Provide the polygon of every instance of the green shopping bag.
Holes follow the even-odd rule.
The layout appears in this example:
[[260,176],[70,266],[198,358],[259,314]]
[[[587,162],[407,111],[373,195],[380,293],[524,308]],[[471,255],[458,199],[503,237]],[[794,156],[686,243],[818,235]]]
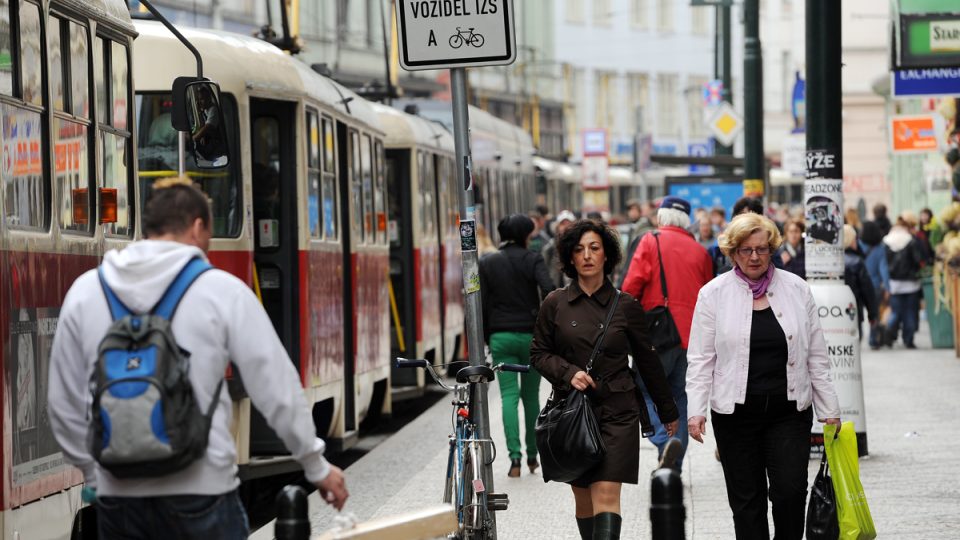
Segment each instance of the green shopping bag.
[[876,538],[876,531],[859,476],[858,452],[856,436],[853,422],[843,422],[838,435],[835,425],[824,425],[824,445],[835,491],[841,540],[871,540]]

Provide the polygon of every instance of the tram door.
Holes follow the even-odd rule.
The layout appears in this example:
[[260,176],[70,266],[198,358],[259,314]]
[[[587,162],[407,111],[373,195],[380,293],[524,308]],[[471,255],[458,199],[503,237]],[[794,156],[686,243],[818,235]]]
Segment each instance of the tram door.
[[[404,345],[402,350],[397,336],[396,321],[391,316],[391,357],[404,356],[413,358],[416,354],[415,288],[414,283],[415,273],[413,255],[413,209],[411,197],[411,185],[418,185],[410,178],[411,162],[411,151],[407,149],[387,149],[386,154],[386,163],[390,241],[390,277],[397,305]],[[392,368],[391,379],[394,387],[409,386],[416,387],[418,370]],[[394,398],[401,397],[394,391]]]
[[[255,234],[254,239],[255,246],[254,257],[264,307],[288,353],[299,369],[300,349],[298,288],[299,280],[297,222],[295,107],[293,103],[251,98],[250,110],[251,124],[250,146]],[[257,410],[253,407],[251,419],[251,436],[250,449],[252,455],[275,455],[288,453],[282,443]],[[246,384],[256,384],[254,380]]]

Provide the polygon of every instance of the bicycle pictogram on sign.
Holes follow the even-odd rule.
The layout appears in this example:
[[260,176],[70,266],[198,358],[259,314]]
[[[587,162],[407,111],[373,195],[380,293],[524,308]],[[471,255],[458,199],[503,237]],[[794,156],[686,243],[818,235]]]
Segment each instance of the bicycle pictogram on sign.
[[458,49],[465,44],[477,48],[483,47],[484,39],[483,35],[474,32],[474,28],[470,28],[466,31],[461,30],[461,27],[456,27],[456,33],[449,38],[449,44],[453,49]]

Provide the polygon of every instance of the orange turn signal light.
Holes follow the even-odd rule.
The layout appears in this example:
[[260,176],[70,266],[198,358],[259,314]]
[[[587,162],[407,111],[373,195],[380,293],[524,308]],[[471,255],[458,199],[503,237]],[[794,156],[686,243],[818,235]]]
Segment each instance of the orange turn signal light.
[[74,224],[89,224],[89,193],[87,188],[76,188],[71,190],[71,195],[73,214],[73,220]]
[[118,211],[118,190],[115,188],[99,188],[100,198],[99,216],[100,216],[99,222],[102,224],[111,223],[116,223],[118,220],[117,209]]

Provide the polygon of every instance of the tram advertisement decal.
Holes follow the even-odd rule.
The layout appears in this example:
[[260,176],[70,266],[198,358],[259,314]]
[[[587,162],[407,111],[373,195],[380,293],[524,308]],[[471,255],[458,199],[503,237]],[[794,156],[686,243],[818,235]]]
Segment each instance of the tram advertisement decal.
[[32,308],[15,310],[10,314],[9,349],[5,355],[5,367],[8,421],[12,438],[12,486],[19,486],[28,484],[48,475],[65,469],[62,453],[53,436],[47,406],[47,384],[49,363],[55,330],[58,322],[59,308]]
[[807,225],[805,245],[806,257],[806,270],[808,275],[842,275],[844,270],[842,240],[843,222],[842,213],[843,181],[835,179],[807,179],[804,184],[806,221]]

